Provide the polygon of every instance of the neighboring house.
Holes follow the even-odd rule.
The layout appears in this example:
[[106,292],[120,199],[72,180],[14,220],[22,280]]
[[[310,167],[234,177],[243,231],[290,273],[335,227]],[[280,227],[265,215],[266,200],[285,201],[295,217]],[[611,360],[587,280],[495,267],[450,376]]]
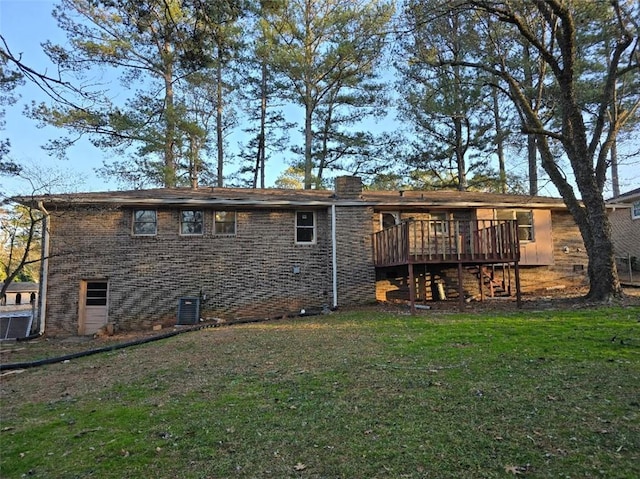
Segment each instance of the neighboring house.
[[[640,188],[638,188],[618,196],[607,201],[609,215],[612,231],[612,237],[614,245],[614,249],[620,273],[621,279],[627,279],[627,275],[633,277],[632,266],[634,271],[640,271]],[[640,276],[636,274],[636,278]]]
[[[27,305],[35,303],[39,289],[39,284],[31,282],[11,282],[8,287],[6,292],[2,298],[0,298],[0,306]],[[4,286],[4,284],[0,282],[0,288]]]
[[[33,313],[37,300],[39,289],[39,284],[31,282],[11,282],[8,286],[7,291],[0,300],[0,340],[22,338],[31,335],[33,325],[35,329],[33,319]],[[0,287],[5,286],[1,282]]]
[[48,232],[44,237],[42,317],[40,323],[50,335],[90,335],[107,325],[117,330],[141,329],[167,324],[197,322],[199,318],[228,320],[273,317],[394,299],[425,301],[448,298],[466,299],[508,292],[514,295],[520,282],[523,292],[585,283],[587,259],[578,230],[560,199],[451,191],[364,191],[358,177],[339,177],[334,191],[304,190],[214,188],[187,189],[183,188],[54,195],[22,199],[27,204],[38,205],[47,216]]

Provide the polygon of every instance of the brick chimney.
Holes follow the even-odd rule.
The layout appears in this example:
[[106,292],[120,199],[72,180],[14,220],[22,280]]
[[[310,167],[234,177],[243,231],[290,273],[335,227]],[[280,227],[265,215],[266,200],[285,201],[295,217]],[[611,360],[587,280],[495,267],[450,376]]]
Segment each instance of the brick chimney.
[[363,187],[361,178],[356,176],[341,176],[335,178],[335,193],[338,198],[351,199],[359,198],[361,196]]

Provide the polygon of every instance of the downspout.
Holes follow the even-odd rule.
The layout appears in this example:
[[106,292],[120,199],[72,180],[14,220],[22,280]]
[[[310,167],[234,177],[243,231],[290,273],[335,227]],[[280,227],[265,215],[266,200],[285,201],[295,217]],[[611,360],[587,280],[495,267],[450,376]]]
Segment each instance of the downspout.
[[333,294],[333,309],[337,309],[338,305],[338,301],[337,296],[338,292],[337,281],[337,250],[336,227],[336,208],[335,204],[331,204],[331,230],[332,252],[332,272]]
[[42,255],[40,281],[39,302],[40,300],[39,317],[39,333],[40,335],[44,334],[45,330],[46,303],[47,301],[48,259],[50,252],[49,220],[50,215],[44,206],[43,201],[38,201],[38,208],[44,215],[42,233]]

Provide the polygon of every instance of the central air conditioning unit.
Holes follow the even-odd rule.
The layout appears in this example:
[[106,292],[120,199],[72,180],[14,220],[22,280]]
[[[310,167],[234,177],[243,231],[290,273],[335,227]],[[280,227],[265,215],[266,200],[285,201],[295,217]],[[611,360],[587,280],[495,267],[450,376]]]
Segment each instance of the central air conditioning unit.
[[183,297],[179,298],[177,324],[180,325],[192,325],[198,323],[200,315],[200,297]]

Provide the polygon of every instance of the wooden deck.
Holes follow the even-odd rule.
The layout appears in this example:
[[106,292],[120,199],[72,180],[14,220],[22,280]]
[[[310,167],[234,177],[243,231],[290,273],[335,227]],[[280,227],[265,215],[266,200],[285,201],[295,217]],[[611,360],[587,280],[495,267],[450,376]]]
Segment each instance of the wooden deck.
[[374,263],[376,267],[392,266],[408,264],[443,263],[460,263],[476,264],[517,262],[520,258],[516,220],[484,220],[470,221],[448,220],[410,220],[373,234],[373,251]]
[[[515,265],[517,299],[520,304],[519,270],[518,265],[520,255],[517,220],[409,220],[373,234],[373,252],[374,264],[377,268],[402,265],[408,265],[409,284],[414,284],[413,266],[417,264],[445,264],[458,265],[459,294],[461,307],[463,306],[462,271],[464,265],[511,264]],[[415,292],[410,289],[411,305],[415,309]]]

